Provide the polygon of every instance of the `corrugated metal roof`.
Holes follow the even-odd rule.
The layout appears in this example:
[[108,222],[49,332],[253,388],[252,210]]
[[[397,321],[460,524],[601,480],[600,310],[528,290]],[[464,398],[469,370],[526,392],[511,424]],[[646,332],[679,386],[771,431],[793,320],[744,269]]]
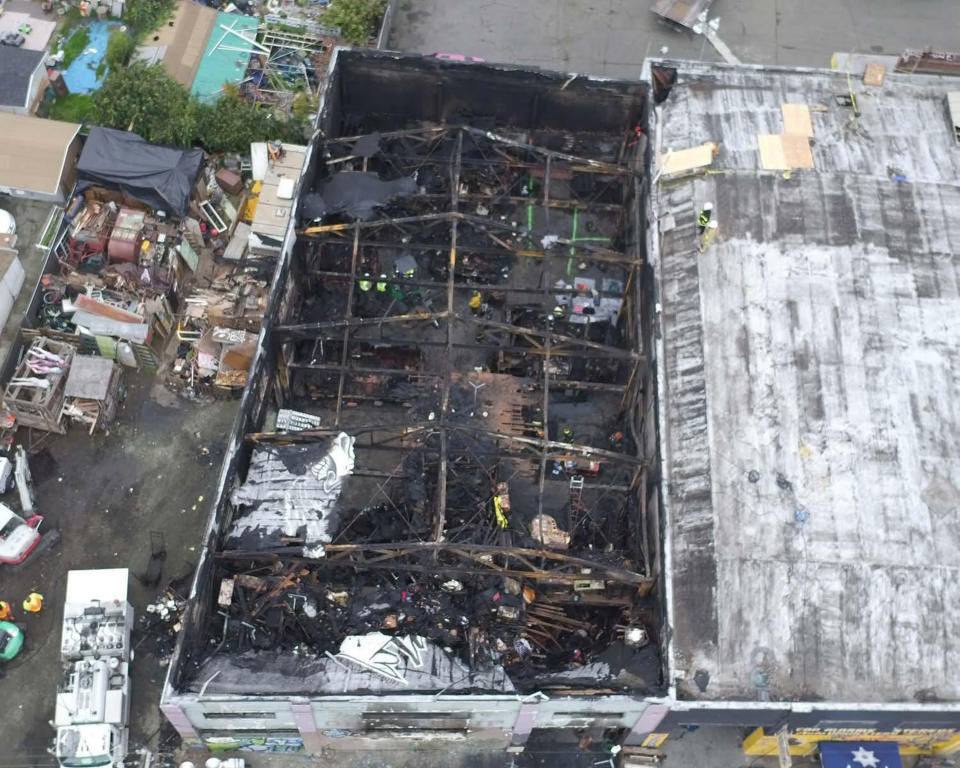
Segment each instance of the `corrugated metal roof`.
[[211,31],[190,92],[202,100],[211,101],[218,97],[225,83],[238,83],[245,74],[250,55],[255,47],[253,43],[259,23],[257,18],[228,13],[220,12]]

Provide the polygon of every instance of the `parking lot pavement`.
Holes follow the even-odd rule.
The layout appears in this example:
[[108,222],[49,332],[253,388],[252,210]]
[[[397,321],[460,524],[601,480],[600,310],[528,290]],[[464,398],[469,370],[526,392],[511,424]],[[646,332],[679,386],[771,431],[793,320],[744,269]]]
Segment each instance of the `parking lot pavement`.
[[[171,579],[189,574],[199,555],[199,546],[218,478],[226,437],[236,412],[237,400],[198,405],[182,401],[160,389],[149,375],[127,377],[127,398],[108,434],[89,435],[77,427],[64,436],[51,435],[29,460],[37,488],[37,510],[46,516],[44,525],[60,529],[61,539],[50,551],[16,572],[0,570],[0,599],[10,602],[26,632],[26,648],[5,670],[0,699],[0,718],[8,738],[8,754],[26,758],[34,765],[52,765],[52,759],[45,752],[54,735],[48,721],[53,717],[55,696],[60,675],[58,657],[66,571],[79,568],[130,567],[130,600],[138,617],[144,615],[145,606],[156,599],[159,588],[146,588],[134,577],[144,572],[150,556],[150,531],[162,531],[167,553],[160,587]],[[154,655],[149,636],[138,648],[132,667],[132,747],[155,740],[163,719],[157,707],[166,670]],[[44,594],[44,607],[40,614],[24,615],[19,604],[32,589]],[[143,638],[144,632],[137,630],[132,641],[135,649]]]
[[[649,10],[653,0],[525,0],[521,4],[504,0],[398,0],[387,44],[389,49],[424,53],[447,52],[460,53],[496,61],[557,70],[627,78],[638,76],[643,58],[661,56],[719,61],[719,56],[702,38],[660,19]],[[904,3],[899,0],[714,0],[710,17],[720,17],[719,36],[743,62],[829,68],[831,54],[836,51],[899,53],[907,47],[955,50],[957,0],[926,0],[922,3]]]

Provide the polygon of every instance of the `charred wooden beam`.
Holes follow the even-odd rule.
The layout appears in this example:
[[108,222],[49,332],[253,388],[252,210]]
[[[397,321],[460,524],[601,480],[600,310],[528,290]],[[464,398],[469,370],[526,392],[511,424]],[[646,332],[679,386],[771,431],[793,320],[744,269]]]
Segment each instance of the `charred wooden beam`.
[[433,313],[396,315],[374,318],[345,318],[340,320],[311,323],[287,324],[278,325],[272,328],[272,333],[281,338],[320,330],[342,328],[376,327],[382,325],[399,324],[411,322],[434,321],[448,317],[446,312]]
[[[446,374],[444,378],[440,412],[441,426],[445,423],[448,410],[453,366],[452,356],[454,303],[455,295],[455,270],[457,259],[458,220],[453,218],[451,225],[449,259],[448,265],[447,298],[446,344],[447,352],[445,359]],[[441,541],[446,518],[447,474],[448,454],[447,433],[444,429],[440,435],[440,463],[438,473],[437,498],[433,536],[433,541]],[[451,209],[457,212],[459,204],[459,190],[463,136],[462,132],[457,134],[457,142],[453,165],[451,169]]]
[[[607,356],[635,360],[643,360],[643,355],[633,351],[610,346],[580,338],[557,333],[551,330],[544,330],[520,326],[477,318],[472,321],[482,326],[501,330],[520,335],[532,335],[549,340],[556,354],[556,346],[567,344],[584,347],[602,352]],[[551,288],[551,293],[555,290]]]
[[[533,295],[542,296],[544,292],[544,287],[530,288],[524,288],[492,283],[456,282],[454,286],[458,289],[510,294]],[[624,296],[624,292],[580,289],[574,287],[570,288],[558,289],[551,286],[548,293],[552,294],[561,293],[566,295],[585,296],[598,296],[620,298]],[[409,279],[405,278],[391,277],[388,282],[392,285],[440,289],[446,288],[448,282]],[[346,272],[327,270],[315,270],[311,269],[305,273],[312,276],[327,277],[345,281],[349,278],[350,274]],[[409,250],[411,246],[404,244],[398,243],[391,247]],[[458,252],[463,253],[465,249],[458,244]],[[438,250],[437,246],[428,246],[432,250]],[[365,244],[361,241],[361,247]]]
[[[629,584],[645,585],[653,581],[650,577],[626,568],[550,550],[443,542],[425,541],[375,544],[332,544],[324,546],[325,558],[307,558],[299,555],[300,547],[288,547],[267,552],[228,550],[217,553],[217,559],[232,560],[270,561],[281,560],[288,564],[299,563],[334,567],[344,565],[364,567],[366,557],[376,558],[374,565],[382,564],[388,569],[401,569],[403,564],[395,561],[400,558],[426,552],[463,557],[478,565],[482,562],[488,565],[486,569],[475,569],[476,573],[514,574],[522,578],[535,578],[547,580],[570,581],[583,579],[586,571],[610,581]],[[512,557],[517,563],[521,557],[528,561],[544,560],[554,565],[555,569],[548,569],[545,564],[538,569],[505,571],[504,567],[490,561],[473,559],[482,555]],[[450,567],[442,563],[435,570],[449,571]],[[561,568],[578,569],[572,572]],[[362,559],[352,559],[358,555]]]

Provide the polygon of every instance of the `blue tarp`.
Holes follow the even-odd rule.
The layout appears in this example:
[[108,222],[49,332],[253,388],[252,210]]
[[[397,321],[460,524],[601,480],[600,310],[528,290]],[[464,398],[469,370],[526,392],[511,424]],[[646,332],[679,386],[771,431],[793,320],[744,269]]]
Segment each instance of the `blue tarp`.
[[899,750],[899,745],[895,742],[864,742],[850,741],[848,742],[821,742],[819,746],[822,764],[823,768],[901,768],[901,760]]
[[85,22],[89,35],[89,42],[84,50],[70,65],[63,73],[63,79],[71,93],[81,94],[88,93],[97,89],[102,85],[103,79],[107,74],[105,69],[98,78],[97,71],[106,53],[106,47],[110,32],[115,28],[120,28],[121,24],[115,21],[107,21],[91,20]]

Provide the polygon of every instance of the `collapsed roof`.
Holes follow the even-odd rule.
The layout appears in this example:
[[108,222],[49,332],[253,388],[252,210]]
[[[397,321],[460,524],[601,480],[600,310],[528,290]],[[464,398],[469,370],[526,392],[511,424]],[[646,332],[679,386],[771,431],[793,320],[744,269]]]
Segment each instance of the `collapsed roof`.
[[199,149],[182,150],[149,143],[135,133],[93,126],[84,145],[77,166],[78,190],[82,190],[94,185],[115,189],[155,210],[162,210],[180,218],[187,214],[193,186],[203,162],[204,152]]
[[650,472],[655,426],[648,351],[648,277],[643,268],[642,205],[646,187],[643,87],[608,81],[575,83],[519,70],[444,68],[449,123],[434,120],[437,66],[421,59],[341,52],[324,111],[325,137],[316,141],[303,183],[297,242],[281,264],[262,351],[256,361],[218,506],[215,547],[200,577],[201,620],[187,631],[177,684],[184,690],[246,694],[363,692],[565,690],[656,691],[660,684],[658,600],[654,589],[658,552],[656,483]]

